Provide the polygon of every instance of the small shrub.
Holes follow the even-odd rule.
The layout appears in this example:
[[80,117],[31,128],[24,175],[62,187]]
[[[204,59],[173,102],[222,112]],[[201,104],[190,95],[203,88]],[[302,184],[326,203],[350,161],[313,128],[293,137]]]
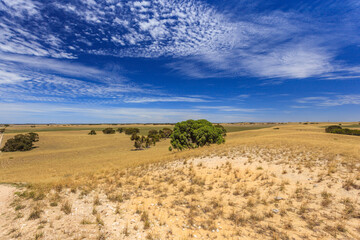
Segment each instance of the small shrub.
[[40,218],[42,211],[39,206],[35,206],[30,214],[28,219],[30,220],[34,220]]
[[89,135],[96,135],[96,131],[95,130],[91,130],[88,134]]
[[70,214],[72,210],[72,205],[68,202],[70,201],[66,201],[62,206],[61,209],[64,213],[68,215],[69,214]]
[[112,128],[106,128],[101,131],[105,134],[115,134],[115,130]]

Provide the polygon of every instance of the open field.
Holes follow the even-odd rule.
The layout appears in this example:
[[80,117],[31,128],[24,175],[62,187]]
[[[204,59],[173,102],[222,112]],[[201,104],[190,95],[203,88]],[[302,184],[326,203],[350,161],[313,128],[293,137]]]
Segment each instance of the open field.
[[[101,169],[121,168],[140,165],[146,163],[156,162],[171,159],[173,155],[168,150],[169,140],[159,142],[156,146],[144,151],[132,151],[134,143],[130,141],[130,136],[118,133],[106,135],[99,131],[109,126],[115,129],[119,127],[139,127],[140,133],[146,135],[150,129],[154,129],[159,130],[170,125],[119,125],[115,126],[111,125],[90,125],[78,127],[80,125],[60,126],[37,126],[33,129],[28,125],[15,125],[7,128],[3,143],[16,134],[33,131],[38,132],[40,136],[40,140],[36,145],[37,149],[27,152],[2,153],[0,157],[0,182],[30,182],[35,183],[52,181],[70,177],[80,173],[86,173]],[[247,126],[225,125],[229,132],[240,131],[265,128],[270,126],[264,125],[251,125]],[[94,129],[98,130],[98,134],[94,136],[87,135],[90,129]]]
[[[129,137],[123,134],[87,136],[87,130],[41,132],[37,148],[29,152],[1,153],[0,181],[32,183],[33,187],[5,187],[0,190],[13,197],[5,201],[12,206],[0,212],[0,239],[119,239],[360,239],[360,137],[325,133],[324,126],[333,125],[328,123],[310,124],[294,124],[291,123],[248,131],[229,132],[225,143],[182,152],[168,152],[169,140],[165,140],[145,151],[131,151],[132,147]],[[358,123],[343,123],[344,126]],[[6,139],[13,134],[5,134]]]

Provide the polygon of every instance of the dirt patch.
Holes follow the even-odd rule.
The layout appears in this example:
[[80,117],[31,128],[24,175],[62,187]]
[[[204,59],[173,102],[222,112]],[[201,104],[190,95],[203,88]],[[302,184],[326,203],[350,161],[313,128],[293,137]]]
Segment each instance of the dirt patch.
[[5,232],[3,232],[5,228],[5,226],[9,224],[9,220],[5,215],[5,213],[9,207],[14,197],[14,193],[16,189],[14,187],[6,185],[1,185],[0,183],[0,230],[0,239],[3,239]]

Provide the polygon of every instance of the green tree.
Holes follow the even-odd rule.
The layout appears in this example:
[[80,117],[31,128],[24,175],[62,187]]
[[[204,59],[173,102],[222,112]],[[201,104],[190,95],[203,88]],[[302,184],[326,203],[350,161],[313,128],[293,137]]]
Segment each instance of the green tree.
[[215,126],[210,122],[204,119],[200,120],[189,120],[177,123],[174,128],[174,130],[171,136],[171,144],[173,148],[179,150],[195,148],[216,143],[219,144],[226,142],[224,138],[226,133],[224,128],[217,126]]
[[119,128],[116,130],[120,133],[122,133],[124,130],[124,128]]

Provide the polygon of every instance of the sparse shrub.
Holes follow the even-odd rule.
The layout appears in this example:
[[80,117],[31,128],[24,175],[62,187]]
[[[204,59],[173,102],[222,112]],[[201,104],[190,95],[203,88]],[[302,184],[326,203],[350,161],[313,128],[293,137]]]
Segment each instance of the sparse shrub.
[[95,130],[91,130],[88,134],[89,135],[96,135],[96,131]]
[[116,130],[120,133],[122,133],[124,130],[124,128],[119,128]]
[[25,151],[27,151],[33,149],[33,142],[35,142],[39,141],[39,137],[37,133],[30,133],[26,134],[19,134],[10,139],[8,139],[1,151],[6,152]]
[[69,214],[70,214],[72,210],[72,205],[68,202],[70,201],[66,201],[62,206],[61,209],[64,213],[68,215]]
[[205,145],[209,145],[215,143],[220,144],[225,142],[224,138],[226,134],[225,129],[220,125],[214,125],[208,121],[204,119],[200,120],[189,120],[177,123],[174,128],[174,130],[171,136],[171,144],[174,149],[180,150],[201,147]]
[[142,136],[138,136],[135,132],[131,137],[130,139],[133,141],[134,141],[134,146],[136,149],[137,150],[141,150],[145,148],[149,148],[153,142],[149,137]]
[[105,134],[115,134],[115,130],[112,128],[106,128],[101,131]]
[[28,219],[30,220],[34,220],[40,218],[40,216],[42,212],[42,211],[38,205],[36,205],[31,212]]
[[149,217],[147,213],[147,212],[144,211],[141,216],[141,221],[145,222],[144,223],[144,229],[146,229],[150,228],[150,224]]

